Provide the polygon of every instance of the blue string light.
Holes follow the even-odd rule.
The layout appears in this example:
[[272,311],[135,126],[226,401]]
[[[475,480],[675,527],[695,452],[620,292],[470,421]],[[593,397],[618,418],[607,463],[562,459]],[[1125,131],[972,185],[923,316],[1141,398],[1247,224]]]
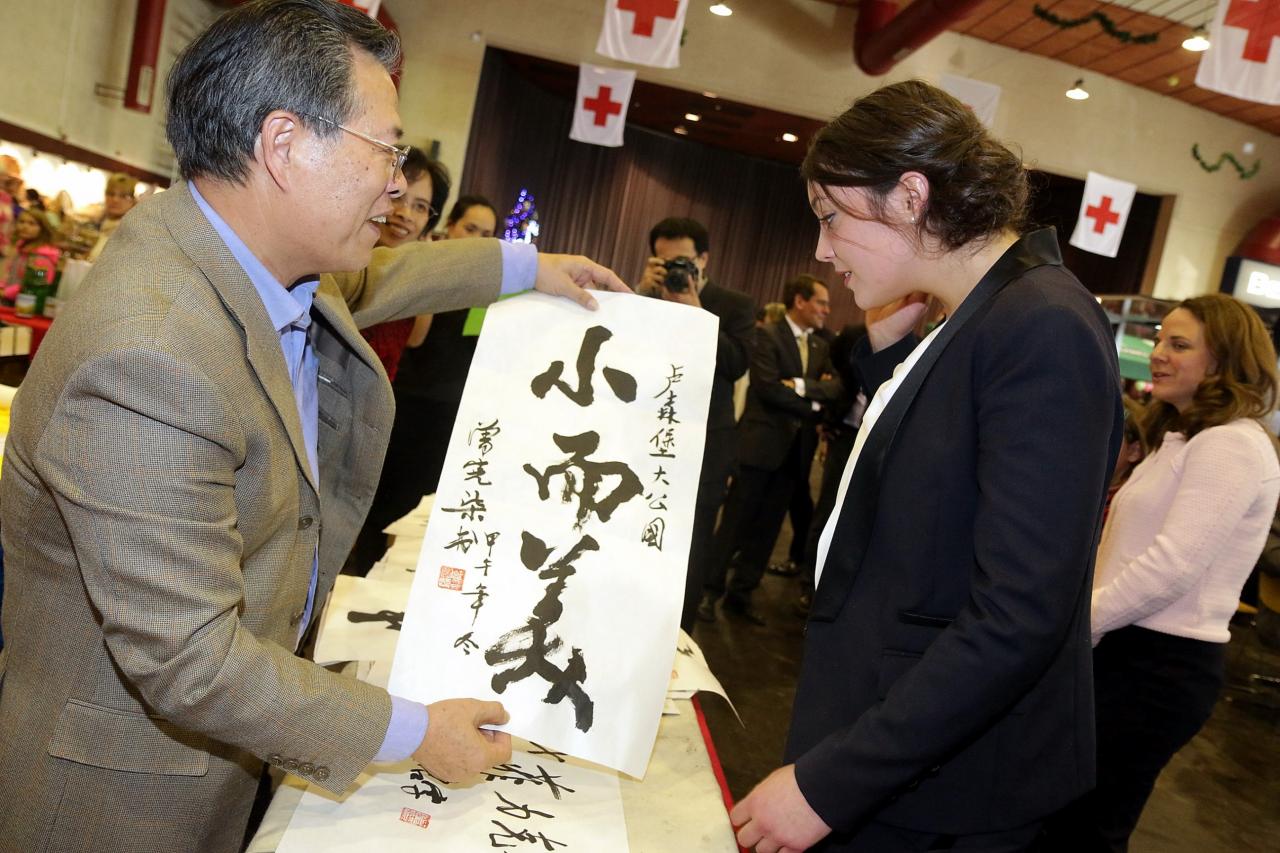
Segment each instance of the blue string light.
[[505,219],[504,239],[513,242],[531,243],[540,233],[535,198],[523,187],[510,214]]

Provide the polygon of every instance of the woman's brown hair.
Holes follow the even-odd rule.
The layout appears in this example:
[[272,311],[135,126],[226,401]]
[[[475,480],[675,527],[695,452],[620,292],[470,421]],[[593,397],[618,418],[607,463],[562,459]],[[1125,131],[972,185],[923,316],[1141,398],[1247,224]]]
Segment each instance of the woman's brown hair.
[[1028,192],[1027,175],[1020,158],[992,137],[973,111],[949,94],[922,81],[914,80],[887,85],[861,98],[815,136],[800,170],[804,180],[819,187],[853,187],[866,189],[873,218],[885,222],[885,201],[904,173],[915,170],[928,178],[931,193],[916,226],[920,236],[930,235],[949,251],[1006,231],[1020,232],[1025,223]]
[[1149,406],[1145,432],[1148,446],[1158,446],[1165,433],[1172,430],[1182,432],[1188,439],[1207,428],[1225,424],[1242,417],[1260,421],[1275,410],[1279,385],[1277,377],[1277,354],[1271,338],[1257,313],[1245,303],[1225,294],[1214,293],[1185,300],[1173,310],[1185,309],[1203,324],[1206,343],[1217,363],[1217,370],[1202,380],[1186,410],[1181,413],[1171,404],[1156,400]]

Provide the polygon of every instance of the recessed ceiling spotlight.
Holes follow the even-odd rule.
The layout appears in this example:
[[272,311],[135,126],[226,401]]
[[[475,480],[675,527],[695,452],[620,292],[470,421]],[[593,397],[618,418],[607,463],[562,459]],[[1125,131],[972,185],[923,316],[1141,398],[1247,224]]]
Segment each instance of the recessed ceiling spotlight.
[[798,141],[798,137],[796,135],[788,132],[782,134],[781,138],[783,142],[792,143]]
[[710,91],[704,91],[700,94],[710,99],[714,99],[718,98],[717,93]]
[[720,2],[709,7],[709,11],[718,16],[726,17],[732,15],[733,13],[732,9],[724,2]]
[[1065,92],[1066,97],[1075,100],[1084,100],[1089,98],[1089,93],[1083,87],[1083,78],[1080,78],[1075,81],[1072,88]]
[[677,125],[674,129],[674,133],[684,136],[689,134],[688,128],[683,125]]
[[1181,46],[1188,51],[1197,52],[1202,52],[1208,50],[1211,45],[1207,31],[1202,24],[1194,30],[1190,36],[1181,43]]
[[696,122],[700,121],[701,117],[699,114],[693,113],[686,113],[684,116],[685,119],[691,122]]

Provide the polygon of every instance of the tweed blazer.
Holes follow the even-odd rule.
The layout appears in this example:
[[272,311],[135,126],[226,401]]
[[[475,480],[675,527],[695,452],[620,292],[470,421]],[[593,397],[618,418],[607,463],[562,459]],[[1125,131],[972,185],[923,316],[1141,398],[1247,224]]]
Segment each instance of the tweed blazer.
[[319,554],[317,616],[374,494],[393,416],[393,398],[383,368],[357,328],[385,320],[491,302],[498,295],[502,266],[497,241],[456,241],[377,250],[369,267],[358,274],[322,275],[312,314],[319,365],[318,484],[312,476],[280,340],[253,285],[181,185],[139,205],[122,224],[77,295],[55,323],[17,396],[0,489],[6,572],[0,688],[0,850],[220,851],[238,849],[264,760],[338,793],[356,778],[378,749],[386,733],[391,704],[385,691],[333,674],[294,654],[315,554]]

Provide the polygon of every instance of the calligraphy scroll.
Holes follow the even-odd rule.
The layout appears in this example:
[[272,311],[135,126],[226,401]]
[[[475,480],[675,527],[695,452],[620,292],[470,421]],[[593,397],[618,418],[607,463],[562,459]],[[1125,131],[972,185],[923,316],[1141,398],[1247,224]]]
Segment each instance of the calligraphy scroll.
[[623,294],[603,293],[594,313],[566,300],[531,293],[490,308],[469,376],[420,557],[390,681],[391,693],[424,702],[460,695],[497,699],[511,712],[510,732],[635,776],[642,776],[655,738],[676,641],[715,357],[717,317],[701,309]]

